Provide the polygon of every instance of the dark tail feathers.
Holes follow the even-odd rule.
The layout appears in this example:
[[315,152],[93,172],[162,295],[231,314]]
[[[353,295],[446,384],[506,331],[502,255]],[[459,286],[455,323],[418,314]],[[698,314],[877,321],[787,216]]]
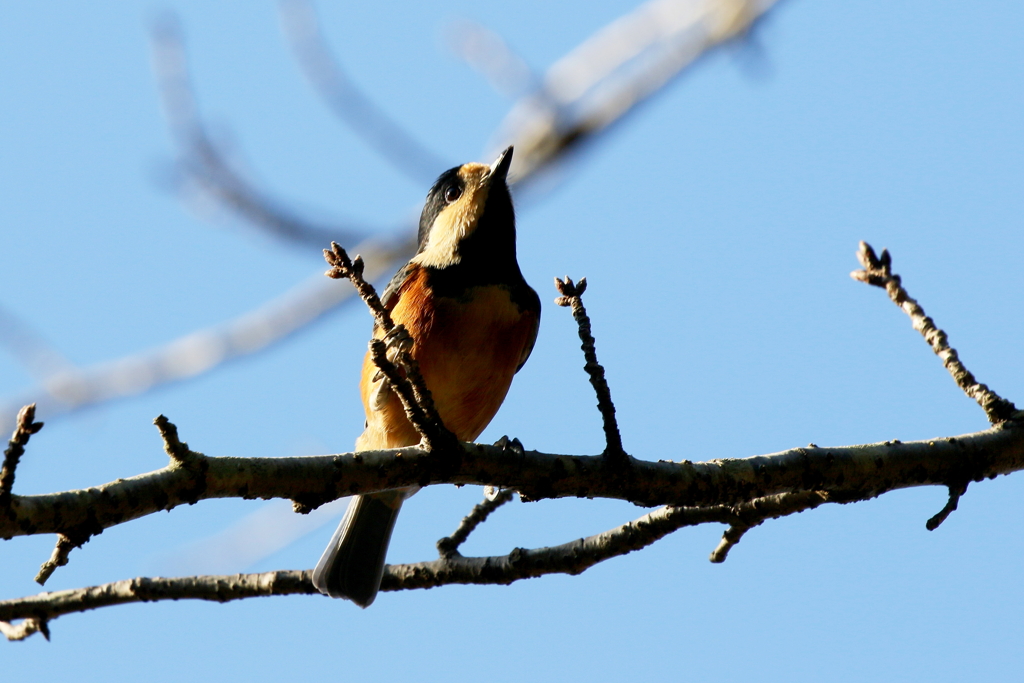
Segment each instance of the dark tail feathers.
[[335,598],[347,598],[363,608],[367,607],[374,601],[381,582],[387,550],[395,523],[406,494],[401,491],[388,491],[365,496],[359,495],[353,497],[339,526],[314,571],[313,583],[320,592]]

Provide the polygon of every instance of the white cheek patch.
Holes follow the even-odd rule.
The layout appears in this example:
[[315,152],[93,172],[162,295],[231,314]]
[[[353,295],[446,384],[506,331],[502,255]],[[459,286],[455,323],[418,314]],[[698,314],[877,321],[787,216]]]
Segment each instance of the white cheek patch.
[[458,172],[464,181],[465,189],[460,198],[442,210],[435,219],[428,236],[426,249],[413,258],[412,262],[427,267],[443,268],[458,262],[457,248],[459,243],[474,231],[485,209],[489,186],[484,181],[489,168],[481,164],[466,164]]

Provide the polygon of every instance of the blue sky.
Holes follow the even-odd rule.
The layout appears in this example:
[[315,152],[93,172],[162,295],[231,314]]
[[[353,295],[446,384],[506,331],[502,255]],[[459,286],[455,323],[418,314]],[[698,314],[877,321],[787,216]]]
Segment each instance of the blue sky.
[[[741,457],[807,444],[835,445],[958,434],[983,429],[986,421],[883,293],[850,280],[858,239],[892,250],[895,269],[979,379],[1021,405],[1024,395],[1018,340],[1024,332],[1022,95],[1024,9],[1017,3],[833,2],[785,0],[755,33],[756,43],[718,50],[574,159],[555,192],[519,204],[519,262],[546,305],[538,345],[482,441],[514,434],[532,449],[595,454],[603,445],[569,312],[551,306],[553,275],[588,276],[587,303],[630,453],[645,459]],[[628,677],[698,680],[1006,680],[1020,671],[1023,542],[1018,533],[1024,476],[974,484],[955,514],[935,533],[923,526],[947,498],[939,488],[894,492],[868,503],[825,507],[757,528],[718,566],[706,561],[722,530],[712,526],[682,531],[647,550],[604,563],[577,577],[552,576],[507,587],[455,587],[382,595],[370,610],[314,597],[259,599],[227,605],[175,603],[110,608],[53,622],[54,638],[1,646],[7,676],[40,672],[78,679],[212,679],[377,678],[618,681]],[[202,113],[233,141],[244,168],[290,207],[389,231],[401,225],[427,189],[395,171],[333,117],[304,82],[282,38],[273,3],[37,3],[0,5],[0,303],[27,321],[73,362],[84,366],[143,350],[249,310],[324,268],[317,250],[283,244],[230,220],[183,207],[160,183],[174,152],[160,111],[149,59],[147,26],[165,8],[180,16]],[[362,423],[355,383],[370,324],[366,312],[351,306],[270,350],[192,381],[53,421],[33,440],[18,472],[17,493],[36,493],[88,486],[162,467],[166,461],[151,418],[167,414],[193,448],[211,455],[277,456],[348,451]],[[453,164],[477,159],[510,105],[445,48],[444,29],[463,16],[495,28],[539,71],[634,4],[626,2],[419,3],[383,1],[318,5],[329,42],[356,81],[430,149]],[[334,526],[332,521],[268,557],[205,569],[194,549],[271,502],[209,501],[107,530],[74,555],[46,586],[58,590],[167,571],[174,557],[189,556],[193,571],[252,571],[312,567]],[[564,500],[506,506],[468,542],[466,554],[500,553],[594,534],[643,514],[628,503]],[[388,556],[395,562],[424,560],[478,498],[479,489],[434,487],[408,502]],[[0,544],[0,598],[36,593],[33,577],[54,539],[34,536]],[[0,397],[30,388],[34,380],[11,357],[0,352]]]

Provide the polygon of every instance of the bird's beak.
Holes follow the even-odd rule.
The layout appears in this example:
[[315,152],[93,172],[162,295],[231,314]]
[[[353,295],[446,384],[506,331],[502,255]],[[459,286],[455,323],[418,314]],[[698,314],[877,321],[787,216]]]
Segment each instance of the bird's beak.
[[492,184],[495,180],[499,180],[505,181],[511,164],[513,153],[513,146],[508,146],[491,165],[488,175],[488,182]]

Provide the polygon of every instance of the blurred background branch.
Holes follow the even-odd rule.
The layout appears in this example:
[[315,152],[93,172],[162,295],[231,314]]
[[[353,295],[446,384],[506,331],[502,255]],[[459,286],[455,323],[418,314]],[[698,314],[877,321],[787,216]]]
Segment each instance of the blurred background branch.
[[[506,94],[522,93],[493,137],[490,148],[516,144],[513,178],[520,185],[558,162],[583,142],[594,140],[707,51],[744,33],[775,4],[774,0],[654,0],[607,25],[556,63],[539,79],[527,75],[525,63],[513,55],[496,33],[465,22],[454,37],[457,52]],[[67,365],[58,351],[27,332],[31,321],[8,327],[0,340],[43,381],[33,389],[0,399],[0,431],[9,431],[18,407],[34,401],[45,419],[151,390],[169,383],[206,374],[230,361],[261,351],[298,332],[351,299],[351,290],[317,276],[236,319],[172,340],[160,348],[80,369]],[[322,223],[304,218],[234,168],[200,116],[189,75],[180,29],[172,16],[157,21],[152,34],[153,66],[171,136],[178,150],[172,180],[183,201],[211,200],[252,228],[315,253],[334,239],[365,258],[369,278],[380,278],[413,253],[415,228],[410,222],[399,239],[372,238],[379,231],[362,227]],[[395,167],[425,186],[447,163],[428,152],[357,88],[329,52],[311,6],[303,0],[291,0],[281,4],[282,26],[301,68],[334,112]]]

